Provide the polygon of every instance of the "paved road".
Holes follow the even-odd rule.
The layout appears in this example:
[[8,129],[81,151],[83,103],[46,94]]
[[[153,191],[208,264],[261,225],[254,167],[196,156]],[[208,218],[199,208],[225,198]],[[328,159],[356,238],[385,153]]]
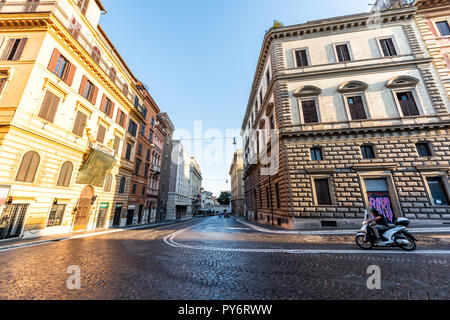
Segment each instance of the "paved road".
[[[412,254],[396,250],[377,250],[369,253],[357,250],[350,236],[312,236],[263,234],[232,219],[209,217],[155,229],[134,230],[7,251],[0,252],[0,299],[219,299],[373,299],[450,299],[450,246],[445,237],[420,236],[420,250]],[[367,267],[377,264],[381,269],[381,290],[367,290]],[[69,290],[66,285],[68,266],[79,266],[81,273],[81,290]]]

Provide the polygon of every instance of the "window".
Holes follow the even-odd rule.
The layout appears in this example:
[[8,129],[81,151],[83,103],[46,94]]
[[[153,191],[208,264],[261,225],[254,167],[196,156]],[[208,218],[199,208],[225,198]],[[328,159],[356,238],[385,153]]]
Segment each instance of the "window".
[[392,56],[396,56],[397,54],[393,41],[391,38],[388,38],[384,39],[380,39],[380,43],[383,53],[385,57]]
[[78,6],[83,14],[86,14],[89,3],[89,0],[78,0],[77,6]]
[[61,170],[57,184],[57,186],[64,187],[69,187],[73,170],[73,165],[70,161],[66,161],[62,166]]
[[348,97],[347,100],[351,118],[353,120],[360,120],[367,119],[367,118],[362,97],[360,96],[357,96],[353,97]]
[[116,123],[118,123],[121,127],[125,128],[126,118],[126,117],[125,113],[121,110],[119,108],[116,119]]
[[270,191],[269,187],[266,187],[266,200],[267,208],[271,208],[270,201]]
[[442,37],[443,36],[450,36],[450,29],[449,25],[447,21],[439,21],[441,22],[436,22],[436,25]]
[[119,136],[115,135],[114,140],[113,150],[114,150],[116,154],[119,152],[120,144],[121,142],[121,138]]
[[149,137],[149,141],[152,142],[153,142],[153,133],[154,135],[153,130],[150,130]]
[[80,111],[77,111],[77,113],[74,124],[73,128],[72,133],[80,137],[82,137],[84,132],[85,125],[87,120],[87,115]]
[[298,67],[305,67],[309,66],[308,55],[308,51],[305,49],[301,49],[303,50],[299,50],[295,51],[295,55],[296,65]]
[[136,160],[135,175],[139,175],[140,168],[141,162],[141,160],[139,159]]
[[275,129],[275,124],[274,117],[273,114],[270,118],[270,129],[273,130]]
[[416,145],[417,151],[420,157],[429,157],[431,156],[431,152],[430,147],[428,143],[417,143]]
[[128,160],[132,159],[131,158],[132,147],[133,147],[131,143],[127,143],[126,153],[125,158]]
[[26,37],[21,39],[9,39],[6,44],[1,60],[14,61],[15,61],[19,60],[21,56],[27,41]]
[[145,134],[146,125],[145,124],[141,124],[141,128],[140,133],[143,137]]
[[38,116],[43,119],[49,122],[53,123],[60,100],[61,99],[49,91],[47,91],[44,97],[44,99],[39,112]]
[[108,175],[105,180],[104,189],[105,192],[111,192],[112,184],[112,178],[113,180],[112,174],[108,174]]
[[329,186],[329,180],[325,178],[326,179],[316,179],[314,180],[315,184],[315,188],[317,203],[317,205],[330,205],[332,204]]
[[38,153],[33,151],[29,151],[24,155],[20,166],[16,177],[16,181],[25,182],[31,183],[34,182],[35,177],[40,161],[40,157]]
[[156,118],[152,117],[151,122],[151,123],[152,128],[155,124],[155,119]]
[[404,116],[418,116],[419,114],[418,108],[413,96],[412,92],[408,91],[409,92],[401,92],[397,93],[397,97]]
[[90,101],[91,101],[93,96],[94,90],[94,85],[88,80],[87,80],[84,85],[82,93],[83,97],[84,97]]
[[96,63],[99,64],[100,64],[101,57],[101,53],[98,47],[94,46],[91,53],[91,56]]
[[57,75],[59,78],[64,80],[66,78],[68,71],[70,65],[67,59],[66,59],[62,56],[60,56],[57,63],[56,67],[54,71],[55,75]]
[[132,136],[136,137],[138,126],[133,120],[130,120],[129,122],[129,126],[128,131]]
[[136,194],[137,186],[138,185],[134,184],[132,186],[132,194]]
[[303,117],[304,123],[317,123],[319,122],[317,110],[316,105],[316,101],[314,100],[307,100],[303,101],[302,100]]
[[336,45],[336,50],[338,61],[341,62],[351,61],[351,58],[349,48],[347,44],[343,44],[341,45]]
[[266,84],[267,88],[269,87],[271,80],[270,74],[270,70],[269,69],[266,73]]
[[126,178],[124,177],[122,177],[120,181],[119,189],[119,193],[122,194],[126,191],[125,190]]
[[103,113],[104,113],[110,118],[112,118],[114,110],[114,103],[105,95],[103,95],[102,103],[100,109]]
[[64,215],[66,208],[66,204],[52,204],[52,205],[47,223],[47,227],[60,226],[61,226],[63,221]]
[[148,178],[149,166],[149,164],[145,164],[145,168],[144,175],[145,178]]
[[97,136],[96,141],[97,141],[103,144],[104,142],[105,137],[106,133],[106,128],[104,126],[100,125],[99,125],[97,133]]
[[110,69],[110,73],[109,75],[112,81],[115,82],[117,77],[117,73],[115,69],[113,67]]
[[322,153],[322,152],[321,148],[311,148],[310,150],[311,156],[311,160],[314,161],[319,161],[323,160]]
[[444,188],[443,178],[439,177],[433,177],[431,178],[427,178],[429,188],[431,193],[432,199],[434,205],[444,206],[448,206],[450,202],[445,187]]
[[148,161],[150,161],[150,151],[151,153],[150,149],[147,150],[146,159]]
[[138,146],[137,154],[140,155],[142,155],[143,144],[141,143],[139,143]]
[[276,202],[277,208],[281,208],[281,201],[279,189],[279,183],[275,183],[275,188],[276,198]]
[[142,188],[142,195],[145,195],[146,191],[146,187],[144,185]]
[[0,78],[0,97],[6,84],[7,80],[6,78]]
[[373,159],[375,158],[374,151],[372,146],[362,146],[361,149],[361,151],[363,159]]

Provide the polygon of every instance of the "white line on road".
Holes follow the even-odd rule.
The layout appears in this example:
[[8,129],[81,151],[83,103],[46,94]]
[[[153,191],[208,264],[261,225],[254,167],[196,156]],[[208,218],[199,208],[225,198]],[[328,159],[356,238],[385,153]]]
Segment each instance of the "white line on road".
[[164,242],[168,245],[175,248],[181,248],[193,250],[215,251],[228,252],[260,253],[272,253],[295,254],[366,254],[364,255],[373,254],[404,254],[427,255],[450,255],[450,250],[418,250],[413,252],[409,252],[393,250],[372,250],[372,251],[356,250],[323,249],[276,249],[252,248],[234,248],[212,247],[181,244],[174,239],[179,235],[187,231],[206,223],[206,221],[204,221],[187,228],[180,230],[169,235],[164,238]]

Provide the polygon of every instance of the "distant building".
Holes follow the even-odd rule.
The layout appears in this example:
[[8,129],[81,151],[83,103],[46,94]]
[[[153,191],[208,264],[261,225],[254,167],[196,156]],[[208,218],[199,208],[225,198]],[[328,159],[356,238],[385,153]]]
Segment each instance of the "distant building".
[[191,158],[190,165],[190,176],[189,180],[190,188],[190,194],[192,201],[192,214],[194,214],[195,215],[197,211],[201,209],[201,192],[202,178],[200,168],[195,159],[196,158]]
[[202,209],[206,209],[210,207],[214,206],[213,195],[213,193],[205,190],[202,187],[201,194],[201,207]]
[[243,150],[237,150],[234,155],[232,164],[229,173],[231,177],[231,207],[232,213],[236,216],[244,216],[245,195],[244,197],[243,164]]

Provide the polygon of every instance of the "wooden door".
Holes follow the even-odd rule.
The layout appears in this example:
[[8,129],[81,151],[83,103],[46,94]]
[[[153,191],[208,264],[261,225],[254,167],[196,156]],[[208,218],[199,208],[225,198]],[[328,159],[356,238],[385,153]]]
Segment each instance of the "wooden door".
[[94,193],[94,189],[90,186],[86,186],[83,190],[80,197],[77,209],[77,211],[74,223],[73,231],[82,231],[86,230],[89,221]]

